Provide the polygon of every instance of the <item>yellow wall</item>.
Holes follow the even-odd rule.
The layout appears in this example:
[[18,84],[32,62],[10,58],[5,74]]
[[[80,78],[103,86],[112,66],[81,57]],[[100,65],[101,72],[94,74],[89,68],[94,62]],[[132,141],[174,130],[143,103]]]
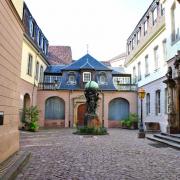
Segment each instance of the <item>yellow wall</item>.
[[[40,78],[40,69],[41,65],[43,66],[43,70],[45,70],[47,66],[47,64],[45,60],[46,59],[44,59],[39,55],[37,50],[32,46],[28,40],[24,37],[22,50],[22,54],[21,71],[21,78],[26,81],[32,84],[34,84],[34,80],[35,82],[36,86],[39,81],[40,80],[38,79],[38,81],[36,80],[35,79],[36,63],[38,60],[39,64],[39,77],[37,77]],[[27,74],[28,64],[28,60],[29,54],[31,54],[33,58],[32,65],[32,76],[31,76]]]
[[21,19],[22,19],[23,11],[23,0],[11,0],[15,7]]

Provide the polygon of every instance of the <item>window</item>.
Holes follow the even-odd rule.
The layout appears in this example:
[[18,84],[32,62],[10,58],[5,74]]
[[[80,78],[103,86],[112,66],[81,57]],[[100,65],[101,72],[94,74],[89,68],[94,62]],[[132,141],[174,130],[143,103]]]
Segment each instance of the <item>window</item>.
[[174,3],[171,9],[171,28],[172,38],[172,42],[177,41],[175,40],[179,39],[180,36],[179,31],[180,28],[179,17],[178,11],[176,7],[176,3]]
[[165,9],[164,4],[161,4],[161,15],[163,16],[165,13]]
[[154,57],[155,69],[156,71],[159,67],[159,61],[158,63],[159,60],[158,47],[157,45],[154,49]]
[[141,79],[141,62],[138,62],[138,81],[142,80]]
[[130,54],[131,48],[131,40],[128,45],[128,54]]
[[29,29],[30,35],[31,37],[35,37],[35,24],[32,19],[29,21]]
[[41,84],[43,81],[43,77],[44,71],[43,70],[43,66],[41,66],[40,69],[40,80]]
[[163,47],[163,56],[165,62],[167,59],[167,47],[166,38],[165,41],[164,39],[162,43]]
[[101,75],[100,73],[99,80],[99,84],[105,84],[106,82],[106,76],[103,72]]
[[151,94],[147,93],[146,98],[146,115],[149,115],[150,113],[150,95]]
[[132,41],[132,49],[134,49],[135,45],[135,38],[133,36]]
[[40,46],[43,51],[44,42],[44,39],[42,35],[41,36],[41,41]]
[[43,44],[43,50],[45,53],[46,45],[46,41],[47,40],[43,39],[44,43]]
[[40,31],[38,29],[37,34],[37,42],[39,46],[40,36]]
[[149,68],[148,55],[146,55],[145,58],[145,76],[149,75]]
[[33,58],[32,55],[29,54],[28,59],[27,73],[28,75],[32,75],[32,62]]
[[37,62],[36,65],[36,72],[35,79],[38,80],[39,76],[39,62]]
[[155,99],[156,105],[155,103],[156,110],[155,108],[156,115],[159,115],[161,113],[160,104],[160,90],[157,90],[156,93],[156,101]]
[[158,10],[157,12],[157,7],[152,11],[152,15],[153,25],[155,25],[157,21],[157,16]]
[[147,19],[144,23],[144,35],[148,34],[147,33]]
[[41,36],[42,36],[39,30],[39,38],[38,45],[41,46]]
[[91,81],[91,73],[89,72],[84,72],[83,75],[83,82],[86,82]]
[[136,77],[136,67],[134,65],[133,70],[133,81],[135,84],[137,80]]
[[140,29],[137,33],[137,45],[139,43],[140,37]]
[[76,82],[75,74],[71,73],[68,75],[68,83],[71,84],[75,84]]

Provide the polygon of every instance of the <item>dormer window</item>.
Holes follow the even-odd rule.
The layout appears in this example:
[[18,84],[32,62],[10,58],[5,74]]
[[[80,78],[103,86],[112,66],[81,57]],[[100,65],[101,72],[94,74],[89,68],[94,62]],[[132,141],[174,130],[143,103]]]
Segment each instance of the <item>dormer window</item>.
[[147,19],[144,23],[144,35],[148,34],[147,33]]
[[101,73],[99,77],[99,84],[105,84],[107,81],[106,74],[105,73]]
[[74,73],[70,73],[68,76],[68,84],[76,84],[76,78]]
[[157,7],[152,11],[153,21],[153,25],[155,25],[157,21],[157,16],[158,10],[157,12]]
[[35,25],[32,19],[30,19],[29,25],[29,29],[30,35],[31,37],[35,37]]
[[91,73],[89,72],[83,72],[83,82],[86,82],[91,81]]

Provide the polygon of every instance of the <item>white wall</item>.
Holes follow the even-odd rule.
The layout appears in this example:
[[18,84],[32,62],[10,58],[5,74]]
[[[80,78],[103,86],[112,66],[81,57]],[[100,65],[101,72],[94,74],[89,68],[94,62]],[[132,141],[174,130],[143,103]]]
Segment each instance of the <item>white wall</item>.
[[[177,0],[166,0],[165,5],[165,17],[167,32],[166,30],[167,42],[167,49],[168,51],[167,56],[167,60],[171,59],[172,58],[176,55],[178,50],[180,50],[180,2],[179,4]],[[175,2],[176,6],[176,18],[177,16],[176,20],[175,25],[176,23],[176,29],[179,28],[179,40],[174,43],[171,42],[171,8]]]

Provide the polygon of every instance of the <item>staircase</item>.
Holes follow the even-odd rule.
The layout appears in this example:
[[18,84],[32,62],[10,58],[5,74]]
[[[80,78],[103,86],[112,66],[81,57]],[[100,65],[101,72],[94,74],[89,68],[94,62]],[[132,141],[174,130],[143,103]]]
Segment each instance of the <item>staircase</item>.
[[148,134],[150,135],[146,135],[146,138],[150,140],[158,142],[163,143],[170,146],[180,150],[180,134],[174,134],[160,133],[161,134],[156,134],[152,135]]

